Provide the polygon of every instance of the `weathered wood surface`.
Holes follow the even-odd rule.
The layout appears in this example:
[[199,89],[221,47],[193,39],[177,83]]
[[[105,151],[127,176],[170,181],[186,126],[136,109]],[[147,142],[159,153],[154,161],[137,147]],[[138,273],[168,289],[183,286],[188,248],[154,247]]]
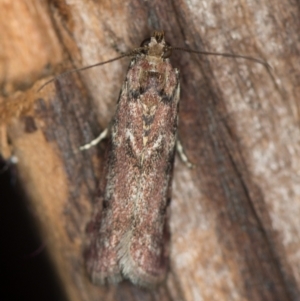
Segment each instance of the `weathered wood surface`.
[[[0,78],[2,98],[0,104],[1,134],[0,146],[2,155],[14,154],[19,158],[18,171],[36,214],[41,232],[69,300],[218,300],[279,300],[300,300],[300,222],[300,150],[299,113],[300,79],[299,2],[280,0],[268,1],[186,1],[182,0],[154,1],[82,1],[1,0],[0,5]],[[198,167],[191,171],[176,158],[171,209],[171,266],[167,282],[156,290],[146,291],[127,283],[114,287],[95,287],[89,281],[84,270],[82,255],[85,231],[97,193],[97,186],[105,147],[105,143],[85,152],[77,152],[78,147],[94,138],[108,123],[114,112],[116,102],[130,59],[124,59],[105,66],[65,77],[37,93],[38,87],[52,76],[67,69],[84,66],[109,59],[138,46],[155,29],[163,29],[171,45],[199,49],[247,54],[267,60],[274,70],[270,73],[262,66],[248,61],[215,57],[202,57],[182,52],[174,52],[172,62],[181,72],[180,138],[190,159]]]

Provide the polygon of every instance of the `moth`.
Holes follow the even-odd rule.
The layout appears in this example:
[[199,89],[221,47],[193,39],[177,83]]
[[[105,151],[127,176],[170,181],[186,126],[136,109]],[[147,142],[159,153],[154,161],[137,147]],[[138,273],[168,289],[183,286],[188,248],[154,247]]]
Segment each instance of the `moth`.
[[[95,215],[88,230],[89,246],[85,253],[86,267],[91,279],[96,284],[117,283],[128,278],[132,283],[145,287],[153,287],[163,282],[166,277],[168,266],[170,233],[168,224],[174,157],[177,149],[182,159],[188,166],[192,167],[184,153],[177,137],[178,119],[178,111],[180,96],[179,71],[171,66],[169,59],[173,50],[181,50],[203,54],[243,58],[260,63],[268,67],[267,63],[251,57],[233,54],[197,51],[170,46],[165,40],[163,31],[155,31],[150,38],[142,42],[141,46],[128,53],[108,61],[63,73],[59,77],[68,73],[86,69],[108,63],[126,56],[133,56],[124,82],[120,94],[115,115],[109,127],[103,131],[99,137],[80,149],[87,149],[98,143],[105,138],[109,138],[106,161],[100,185],[101,197],[95,209]],[[52,81],[51,79],[40,88]]]
[[87,256],[87,269],[94,283],[118,282],[125,278],[136,284],[147,287],[152,287],[162,282],[165,278],[168,267],[169,244],[168,209],[171,197],[171,185],[173,166],[177,137],[179,94],[179,72],[171,66],[168,58],[172,52],[165,41],[163,32],[154,32],[151,38],[144,41],[141,46],[140,50],[131,61],[119,98],[116,112],[109,129],[105,132],[105,136],[111,136],[107,161],[107,169],[101,189],[103,194],[101,214],[95,219],[100,218],[99,222],[95,220],[96,227],[93,232],[91,242]]

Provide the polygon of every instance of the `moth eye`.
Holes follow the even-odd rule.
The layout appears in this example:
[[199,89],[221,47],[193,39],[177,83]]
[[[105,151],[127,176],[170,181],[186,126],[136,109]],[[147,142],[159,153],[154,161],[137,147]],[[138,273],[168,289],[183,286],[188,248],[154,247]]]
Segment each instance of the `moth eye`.
[[143,47],[148,46],[151,40],[151,38],[146,38],[148,39],[143,40],[140,46],[141,47]]
[[146,39],[142,42],[140,47],[145,47],[145,49],[141,51],[143,54],[147,54],[148,50],[148,46],[151,40],[151,38],[148,38]]
[[167,46],[167,47],[164,48],[164,52],[163,53],[162,58],[169,58],[172,54],[172,48],[171,48]]

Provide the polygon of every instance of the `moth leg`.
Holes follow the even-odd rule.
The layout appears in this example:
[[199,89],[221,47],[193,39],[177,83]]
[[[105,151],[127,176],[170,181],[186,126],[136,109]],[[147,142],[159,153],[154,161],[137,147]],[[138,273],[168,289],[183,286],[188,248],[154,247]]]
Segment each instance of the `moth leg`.
[[102,131],[98,137],[90,142],[90,143],[83,145],[80,147],[79,146],[79,150],[86,150],[96,145],[109,136],[110,128],[108,127],[103,131]]
[[179,139],[177,139],[176,144],[176,149],[180,157],[183,162],[184,163],[186,164],[188,168],[194,168],[195,166],[195,165],[191,163],[185,153],[182,145]]

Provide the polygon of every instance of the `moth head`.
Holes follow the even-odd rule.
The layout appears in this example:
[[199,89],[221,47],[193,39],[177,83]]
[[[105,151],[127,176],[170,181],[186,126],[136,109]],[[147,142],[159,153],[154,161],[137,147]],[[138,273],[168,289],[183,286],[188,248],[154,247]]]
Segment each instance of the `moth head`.
[[166,42],[164,38],[164,32],[162,31],[154,31],[151,37],[146,39],[142,42],[140,47],[143,48],[142,53],[146,55],[153,56],[164,59],[170,57],[172,53],[172,48],[169,43]]

